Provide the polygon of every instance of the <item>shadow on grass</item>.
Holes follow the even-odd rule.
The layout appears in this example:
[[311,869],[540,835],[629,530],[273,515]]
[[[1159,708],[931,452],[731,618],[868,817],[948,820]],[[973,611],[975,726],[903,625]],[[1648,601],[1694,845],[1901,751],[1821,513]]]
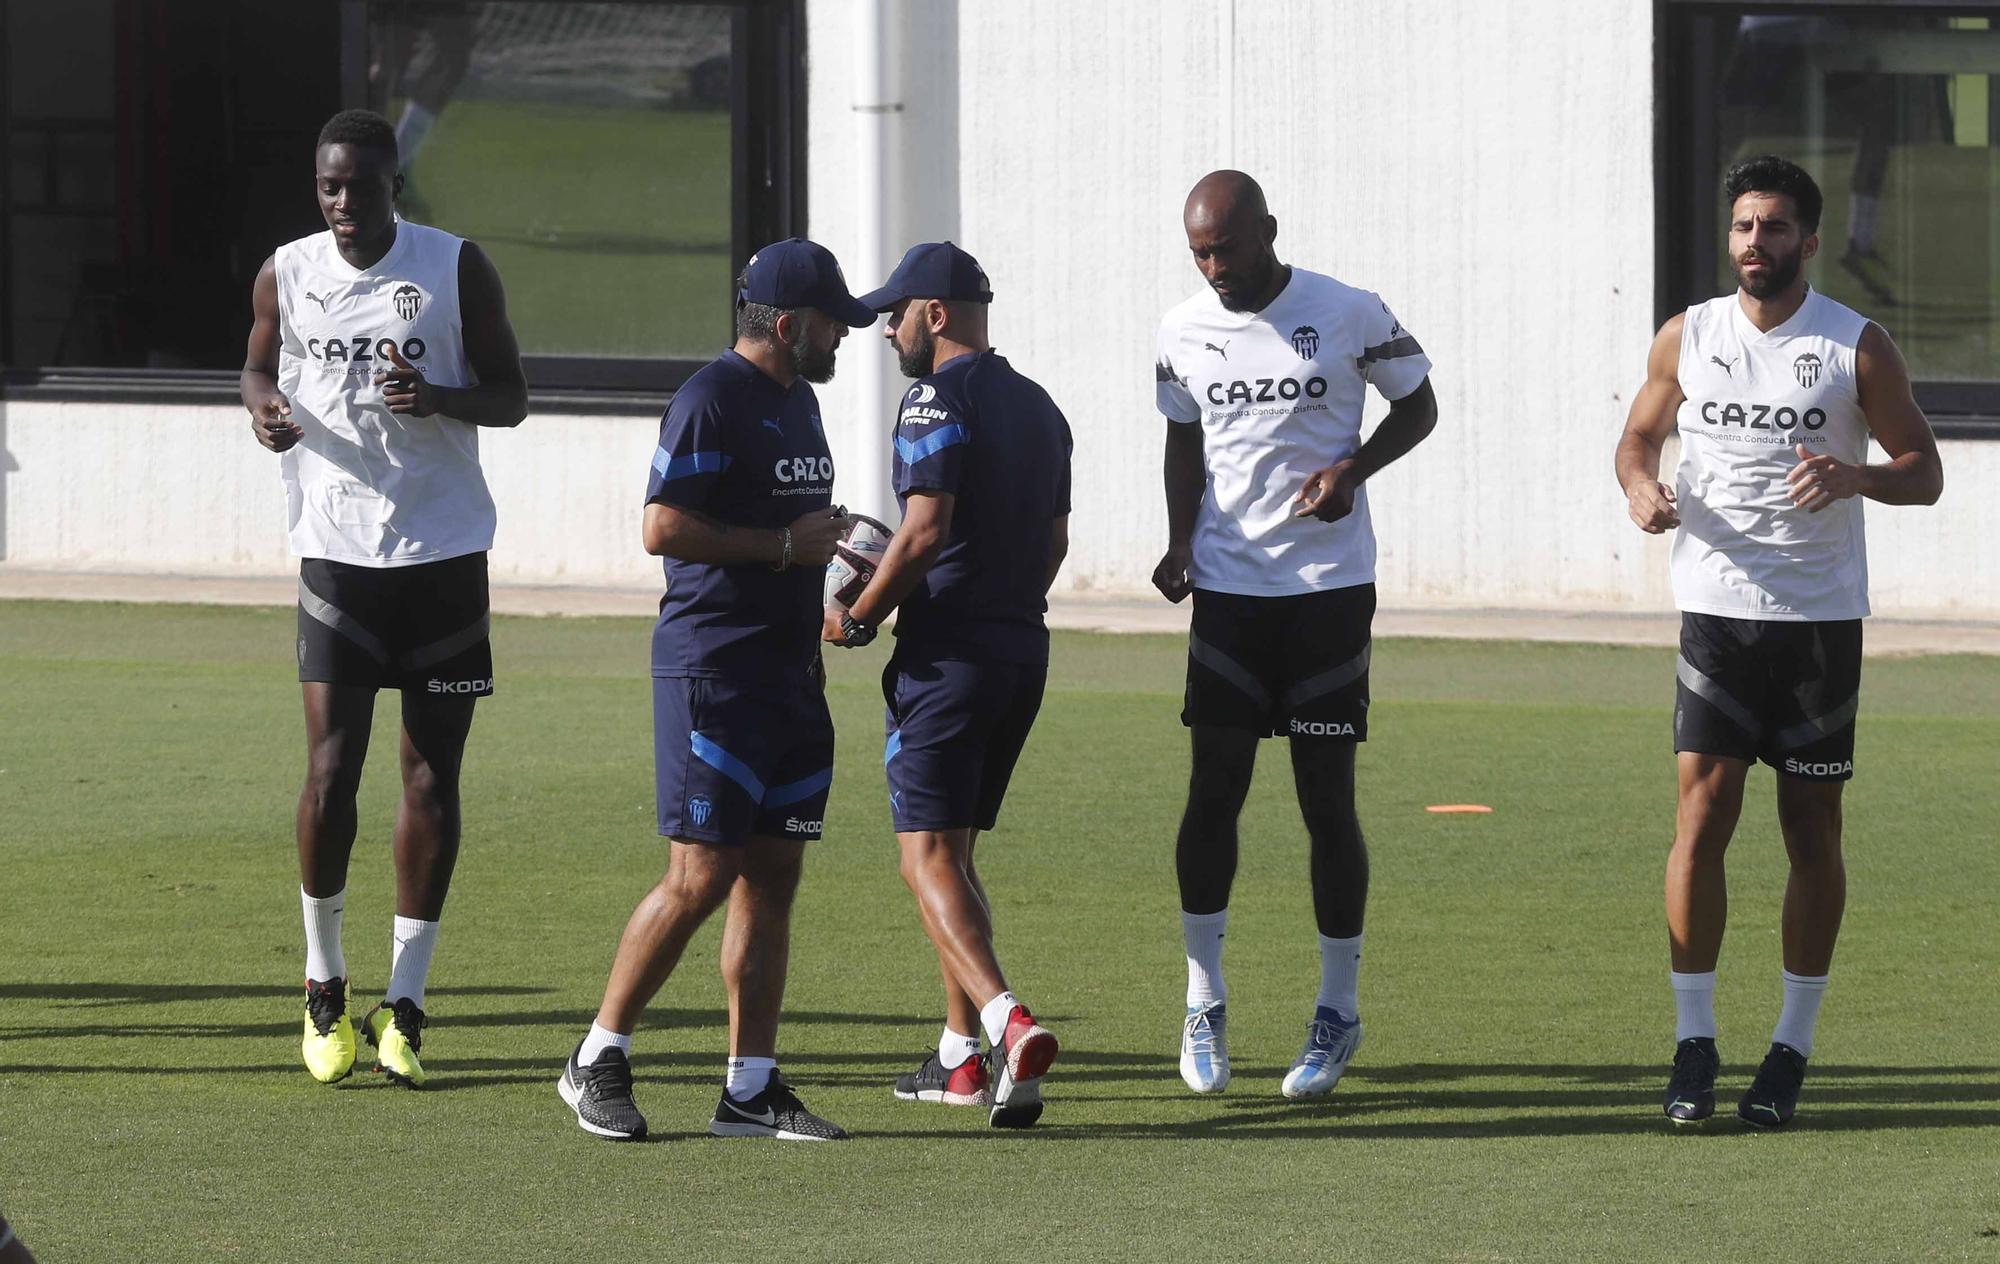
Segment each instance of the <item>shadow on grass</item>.
[[[276,997],[299,998],[303,996],[302,985],[206,983],[155,984],[88,982],[62,982],[54,983],[0,983],[0,1000],[34,1000],[65,1003],[72,1007],[169,1004],[188,1002],[209,1002]],[[540,987],[505,986],[430,987],[429,993],[450,996],[516,996],[545,994],[555,989]]]

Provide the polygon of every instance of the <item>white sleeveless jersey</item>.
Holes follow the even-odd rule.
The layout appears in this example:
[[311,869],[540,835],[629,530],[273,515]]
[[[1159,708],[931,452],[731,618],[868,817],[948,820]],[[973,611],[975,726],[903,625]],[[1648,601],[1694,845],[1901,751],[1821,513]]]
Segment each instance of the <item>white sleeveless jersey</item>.
[[390,343],[434,385],[460,387],[477,384],[463,347],[458,280],[460,237],[399,219],[394,245],[369,269],[357,270],[340,257],[330,230],[280,246],[275,256],[281,334],[279,384],[304,435],[281,459],[291,546],[295,555],[374,567],[414,565],[488,550],[495,531],[495,508],[479,463],[477,427],[437,414],[425,418],[389,412],[373,374],[393,367],[383,349]]
[[1352,513],[1334,523],[1294,516],[1294,500],[1310,473],[1351,456],[1359,449],[1363,405],[1369,384],[1390,401],[1406,397],[1424,381],[1432,364],[1378,296],[1295,266],[1283,291],[1261,312],[1228,311],[1208,286],[1166,313],[1159,329],[1156,356],[1157,407],[1171,422],[1202,425],[1207,485],[1194,528],[1190,577],[1194,587],[1233,594],[1292,595],[1364,584],[1374,580],[1376,551],[1365,485],[1357,490]]
[[1855,351],[1868,319],[1811,289],[1801,307],[1783,325],[1764,333],[1751,323],[1733,292],[1686,310],[1677,374],[1685,398],[1676,415],[1681,451],[1676,490],[1681,525],[1671,541],[1671,574],[1678,609],[1751,620],[1828,621],[1861,618],[1869,613],[1861,497],[1842,499],[1814,514],[1791,503],[1786,475],[1801,462],[1795,444],[1852,464],[1866,461],[1870,432],[1858,398]]

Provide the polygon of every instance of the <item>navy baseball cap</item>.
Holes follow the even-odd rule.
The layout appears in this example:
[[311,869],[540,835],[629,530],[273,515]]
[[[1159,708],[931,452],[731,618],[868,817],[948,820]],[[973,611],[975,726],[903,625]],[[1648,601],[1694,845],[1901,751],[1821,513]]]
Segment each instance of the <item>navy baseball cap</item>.
[[738,293],[738,301],[784,309],[815,308],[849,327],[868,327],[876,321],[877,311],[851,296],[834,255],[823,246],[806,239],[794,237],[765,246],[752,255],[744,271],[744,286]]
[[919,244],[910,248],[883,287],[861,297],[859,302],[877,311],[888,311],[909,298],[932,298],[950,301],[991,302],[992,294],[987,276],[974,257],[949,241]]

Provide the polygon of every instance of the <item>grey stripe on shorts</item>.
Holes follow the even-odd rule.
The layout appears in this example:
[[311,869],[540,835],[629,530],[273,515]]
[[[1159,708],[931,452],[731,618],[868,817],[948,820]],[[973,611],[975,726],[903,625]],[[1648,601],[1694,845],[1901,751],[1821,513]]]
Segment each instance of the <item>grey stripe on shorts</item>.
[[390,658],[384,643],[352,617],[309,589],[302,577],[299,583],[298,598],[299,606],[306,614],[344,637],[379,663],[386,665]]

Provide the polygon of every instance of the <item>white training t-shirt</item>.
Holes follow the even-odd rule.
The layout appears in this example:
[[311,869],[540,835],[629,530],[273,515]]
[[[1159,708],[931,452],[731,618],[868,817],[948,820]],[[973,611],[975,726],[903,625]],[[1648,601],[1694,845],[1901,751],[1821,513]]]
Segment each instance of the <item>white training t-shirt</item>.
[[1679,610],[1751,620],[1828,621],[1862,618],[1869,613],[1862,499],[1850,496],[1813,514],[1791,503],[1786,475],[1801,462],[1795,444],[1852,464],[1866,461],[1870,432],[1858,398],[1855,351],[1868,319],[1811,289],[1798,312],[1768,334],[1755,328],[1734,293],[1686,309],[1677,374],[1685,398],[1676,415],[1682,453],[1676,479],[1679,517],[1670,552],[1672,582]]
[[399,219],[394,245],[379,262],[359,271],[340,257],[331,230],[280,246],[275,255],[281,337],[278,383],[305,435],[281,457],[291,548],[296,555],[378,568],[434,562],[491,549],[496,510],[479,464],[477,426],[437,414],[427,417],[390,413],[372,376],[393,367],[383,349],[389,342],[435,386],[462,387],[477,384],[464,352],[458,288],[460,237]]
[[1294,516],[1294,501],[1309,474],[1350,456],[1358,449],[1366,385],[1392,401],[1406,397],[1424,382],[1432,363],[1377,295],[1295,266],[1284,289],[1262,312],[1230,312],[1207,286],[1165,314],[1159,329],[1156,372],[1158,409],[1172,422],[1202,424],[1207,484],[1193,534],[1190,579],[1195,588],[1236,594],[1289,595],[1361,585],[1374,580],[1375,546],[1365,486],[1357,490],[1352,513],[1335,523]]

